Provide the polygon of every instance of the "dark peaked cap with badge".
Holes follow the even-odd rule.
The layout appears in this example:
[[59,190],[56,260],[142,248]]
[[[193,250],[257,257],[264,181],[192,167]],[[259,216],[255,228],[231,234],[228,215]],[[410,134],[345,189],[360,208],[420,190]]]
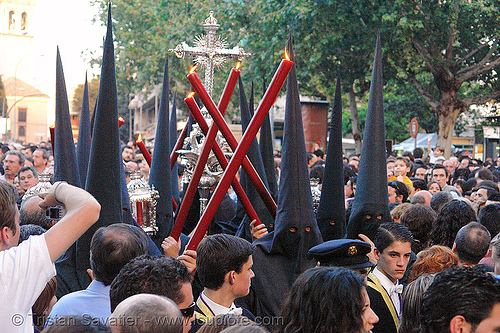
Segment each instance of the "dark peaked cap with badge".
[[331,240],[320,244],[310,249],[308,254],[320,263],[320,266],[329,266],[344,267],[354,269],[372,267],[373,265],[369,260],[367,255],[371,250],[371,246],[367,242],[349,239],[340,239],[336,240]]

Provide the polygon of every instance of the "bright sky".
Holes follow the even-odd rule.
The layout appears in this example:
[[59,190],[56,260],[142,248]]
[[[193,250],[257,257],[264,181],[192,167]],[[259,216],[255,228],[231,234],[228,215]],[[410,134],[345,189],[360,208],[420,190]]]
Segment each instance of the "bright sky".
[[[59,45],[68,93],[70,96],[76,85],[84,83],[85,72],[89,71],[87,78],[92,79],[92,74],[99,74],[100,68],[92,68],[87,64],[90,57],[89,50],[98,55],[102,54],[101,47],[106,30],[99,20],[95,23],[91,23],[98,13],[98,8],[90,5],[90,0],[37,0],[36,5],[34,23],[35,28],[34,32],[36,48],[36,53],[43,56],[38,56],[38,61],[41,65],[39,76],[47,78],[40,81],[38,87],[45,93],[51,96],[55,96],[55,77],[56,47]],[[54,109],[53,104],[48,110]]]

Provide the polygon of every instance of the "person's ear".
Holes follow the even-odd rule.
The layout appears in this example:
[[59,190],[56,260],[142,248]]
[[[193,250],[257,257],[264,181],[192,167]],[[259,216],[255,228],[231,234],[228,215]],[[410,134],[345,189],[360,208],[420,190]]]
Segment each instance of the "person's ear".
[[381,254],[379,250],[376,248],[374,250],[374,256],[377,261],[381,260],[380,259],[380,254]]
[[8,248],[11,241],[12,237],[13,234],[11,229],[6,226],[5,226],[1,229],[0,230],[0,248],[6,249],[7,248]]
[[232,285],[235,283],[236,274],[237,273],[233,270],[228,273],[229,279],[229,284]]
[[450,327],[450,333],[467,333],[471,332],[471,325],[467,322],[463,316],[459,315],[457,315],[451,319],[449,329]]

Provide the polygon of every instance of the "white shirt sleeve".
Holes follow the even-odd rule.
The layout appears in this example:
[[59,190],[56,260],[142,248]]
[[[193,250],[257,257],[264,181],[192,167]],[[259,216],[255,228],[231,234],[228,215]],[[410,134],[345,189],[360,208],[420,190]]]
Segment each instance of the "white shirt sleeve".
[[31,312],[31,308],[46,285],[51,278],[56,275],[55,266],[50,257],[45,240],[44,235],[33,236],[16,247],[0,252],[0,326],[2,331],[15,332],[33,331]]

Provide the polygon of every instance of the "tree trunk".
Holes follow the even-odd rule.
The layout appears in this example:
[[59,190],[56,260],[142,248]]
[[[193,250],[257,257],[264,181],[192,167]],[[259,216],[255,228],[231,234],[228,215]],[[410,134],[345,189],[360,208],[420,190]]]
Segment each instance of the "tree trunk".
[[362,146],[362,138],[360,125],[357,106],[356,101],[353,85],[354,83],[350,84],[347,92],[351,119],[352,127],[352,131],[353,137],[355,141],[355,154],[361,154]]
[[447,160],[451,154],[451,147],[455,124],[458,115],[464,111],[465,107],[462,102],[456,99],[456,91],[445,92],[441,91],[441,95],[439,107],[436,111],[439,123],[438,126],[438,135],[437,146],[443,147],[445,151],[444,155]]

